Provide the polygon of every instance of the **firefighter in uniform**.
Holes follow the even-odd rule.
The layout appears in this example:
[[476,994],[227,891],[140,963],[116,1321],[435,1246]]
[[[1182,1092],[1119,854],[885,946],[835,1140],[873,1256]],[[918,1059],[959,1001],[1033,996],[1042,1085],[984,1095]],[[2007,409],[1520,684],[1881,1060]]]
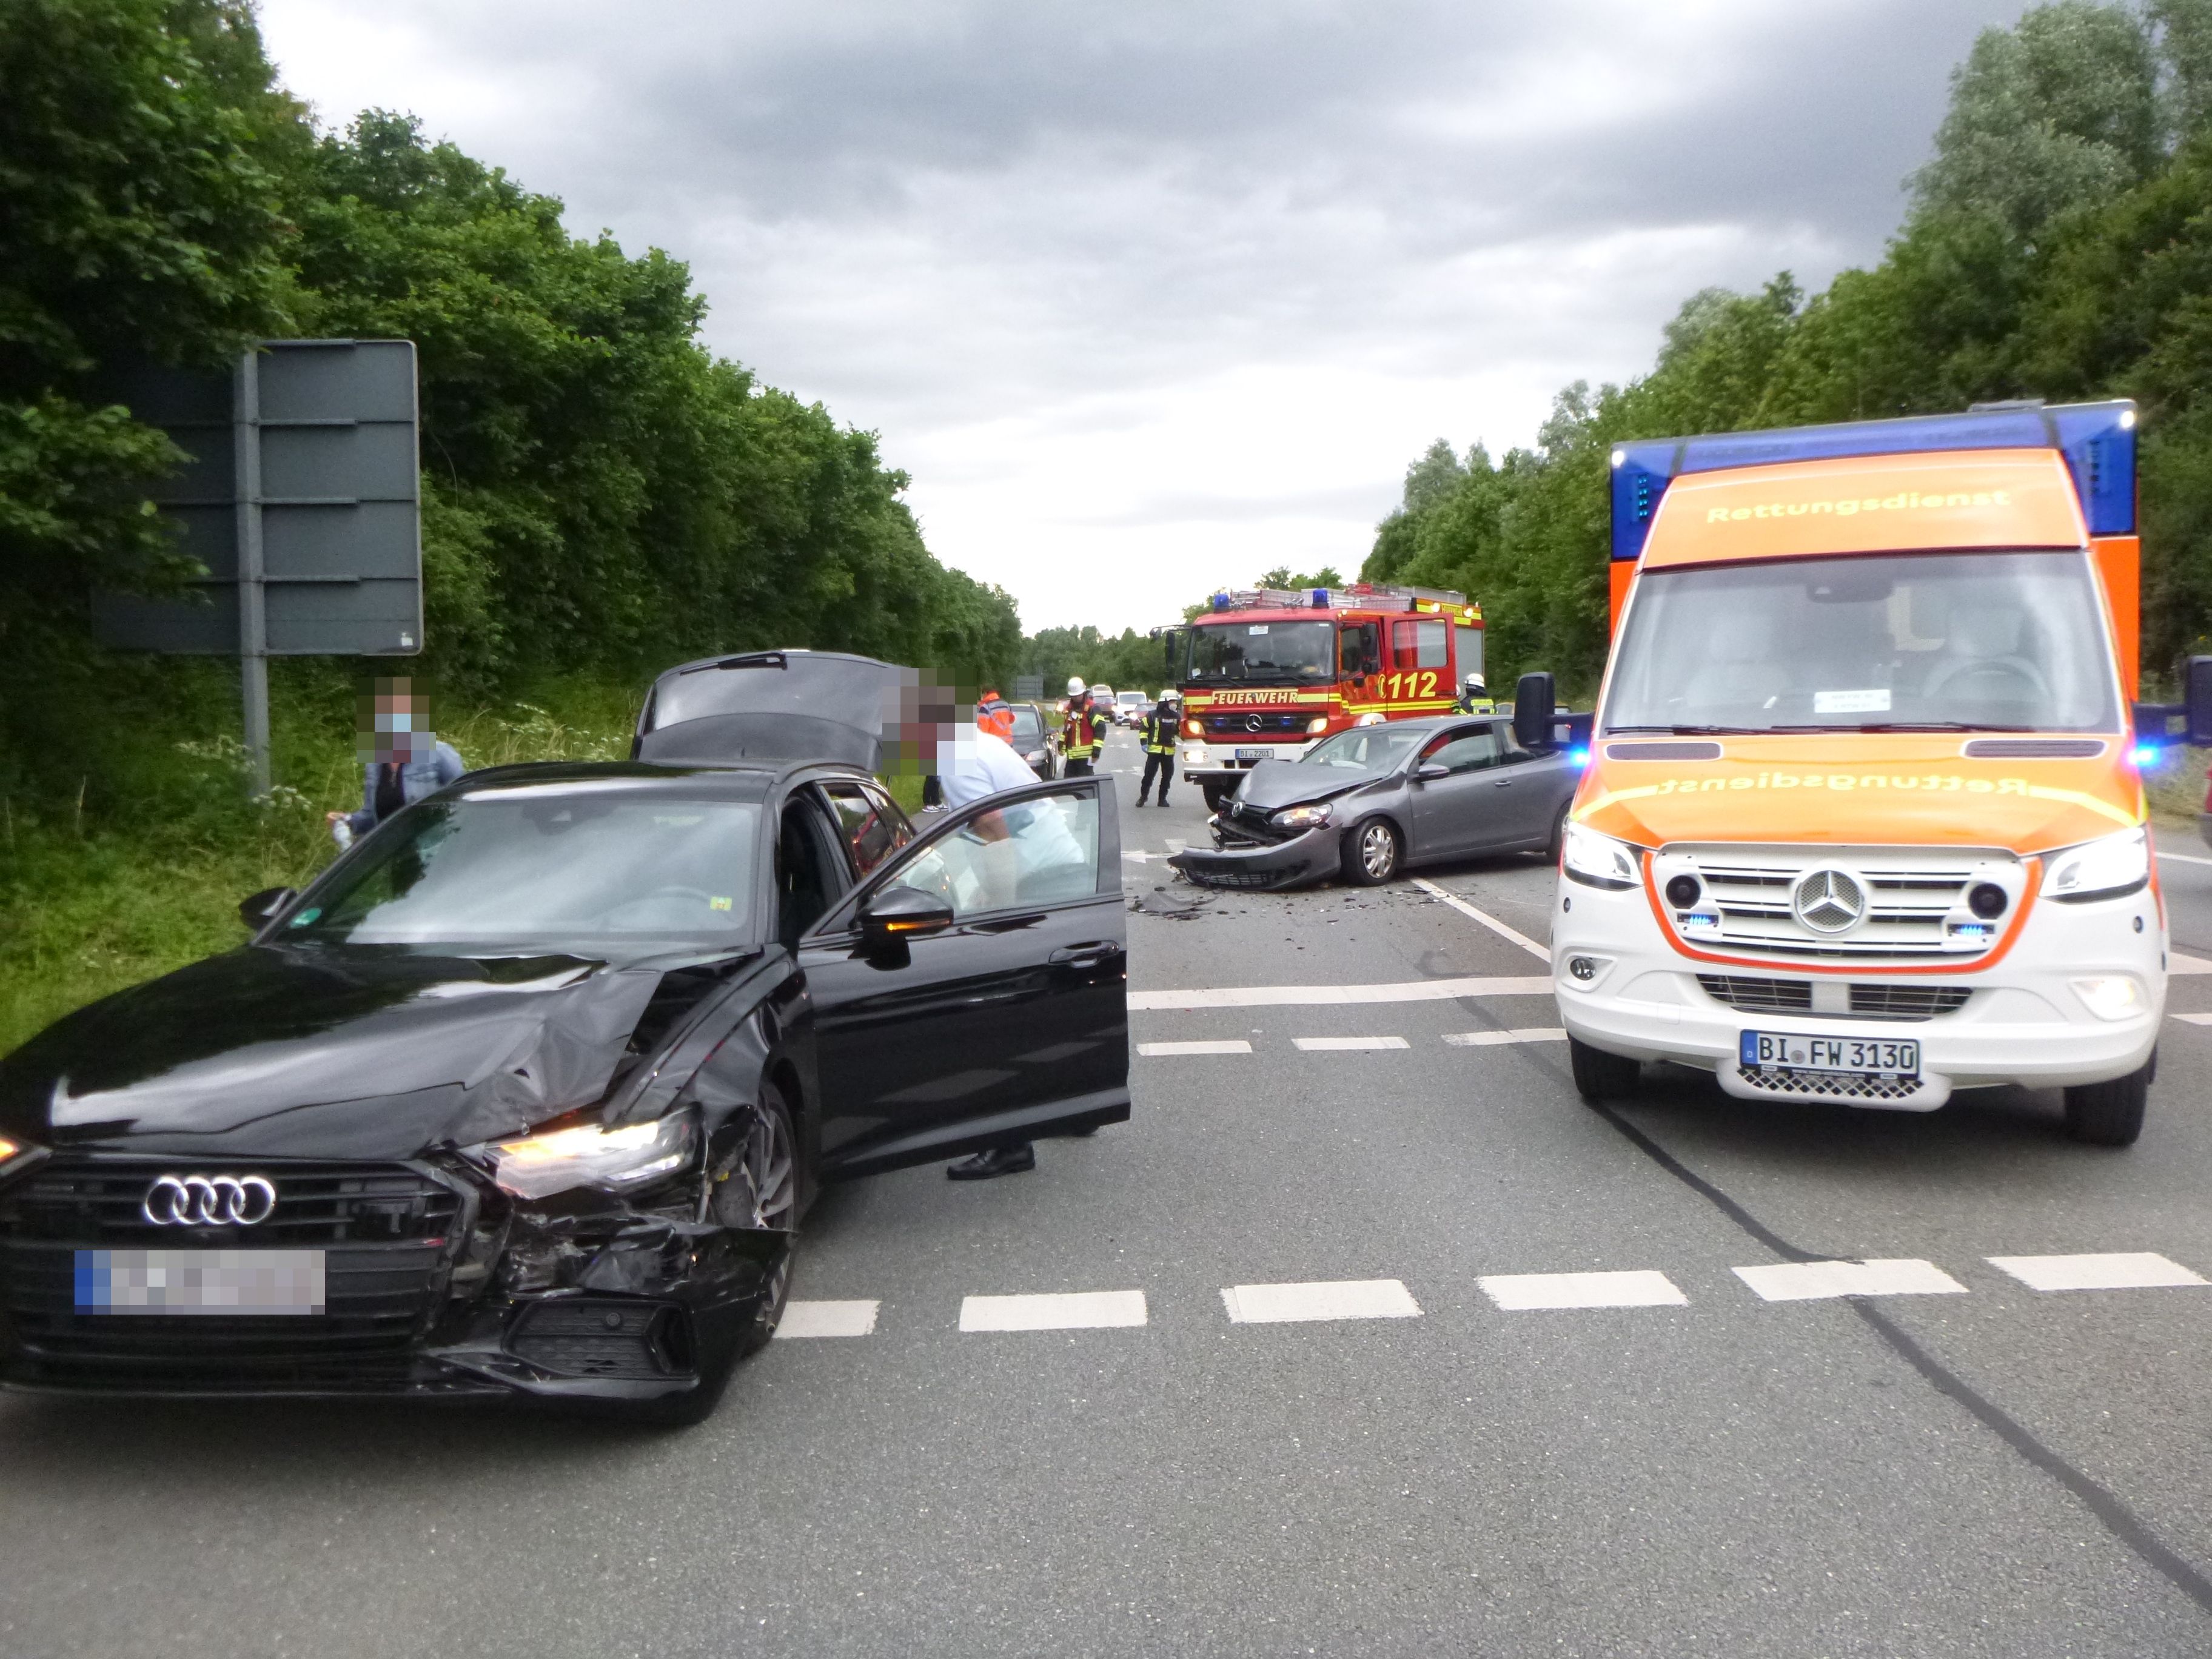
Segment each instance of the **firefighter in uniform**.
[[1457,704],[1460,712],[1476,714],[1492,714],[1497,712],[1496,702],[1488,696],[1485,677],[1479,672],[1473,672],[1465,676],[1462,690]]
[[1063,738],[1064,776],[1072,777],[1093,775],[1095,757],[1104,744],[1104,720],[1097,713],[1091,695],[1086,691],[1072,698],[1069,717]]
[[1165,808],[1174,774],[1174,757],[1181,712],[1174,691],[1164,690],[1157,703],[1141,723],[1140,739],[1146,758],[1137,806],[1146,806],[1156,775],[1158,779],[1159,805]]

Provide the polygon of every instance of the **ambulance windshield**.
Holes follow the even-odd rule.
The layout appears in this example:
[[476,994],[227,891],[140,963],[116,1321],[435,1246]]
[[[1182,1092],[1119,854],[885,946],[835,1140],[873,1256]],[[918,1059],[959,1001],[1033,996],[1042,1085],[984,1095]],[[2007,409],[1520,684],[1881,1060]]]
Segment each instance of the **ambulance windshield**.
[[2099,600],[2083,553],[2039,552],[1858,556],[1654,569],[1642,574],[1623,631],[1601,726],[1604,732],[1948,730],[2117,732],[2120,725],[2114,678]]

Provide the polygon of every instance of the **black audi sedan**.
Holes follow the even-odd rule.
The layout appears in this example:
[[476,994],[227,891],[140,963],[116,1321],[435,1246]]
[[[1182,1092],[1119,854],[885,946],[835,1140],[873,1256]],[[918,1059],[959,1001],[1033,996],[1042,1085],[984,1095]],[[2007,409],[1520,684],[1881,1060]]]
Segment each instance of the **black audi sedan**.
[[1267,761],[1243,775],[1234,793],[1209,820],[1215,847],[1184,849],[1167,861],[1198,884],[1261,890],[1289,888],[1335,877],[1355,884],[1380,884],[1411,866],[1489,854],[1555,851],[1581,769],[1576,752],[1565,743],[1529,747],[1517,739],[1510,717],[1427,716],[1354,727],[1322,739],[1295,762]]
[[658,682],[630,763],[516,766],[474,774],[384,823],[304,890],[254,896],[251,942],[70,1014],[0,1063],[0,1381],[17,1388],[123,1394],[529,1395],[681,1424],[711,1411],[737,1360],[771,1337],[785,1305],[793,1236],[820,1184],[1127,1118],[1125,939],[1110,779],[1042,783],[945,815],[920,835],[872,776],[890,668],[862,659],[791,651],[690,664]]

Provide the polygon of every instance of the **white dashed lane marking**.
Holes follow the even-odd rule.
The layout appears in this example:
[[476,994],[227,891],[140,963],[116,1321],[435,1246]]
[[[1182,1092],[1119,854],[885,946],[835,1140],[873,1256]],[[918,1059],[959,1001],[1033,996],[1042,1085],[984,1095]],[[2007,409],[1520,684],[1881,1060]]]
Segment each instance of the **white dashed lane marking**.
[[1292,1040],[1299,1050],[1316,1052],[1377,1050],[1403,1050],[1410,1047],[1404,1037],[1395,1036],[1358,1036],[1298,1037]]
[[969,1296],[963,1300],[958,1327],[963,1333],[1032,1331],[1144,1326],[1148,1322],[1145,1293],[1140,1290],[1050,1294]]
[[843,1338],[865,1336],[873,1333],[880,1304],[878,1300],[838,1300],[819,1301],[793,1300],[787,1304],[775,1334],[776,1339]]
[[1231,1322],[1237,1323],[1291,1322],[1365,1319],[1419,1317],[1421,1310],[1402,1282],[1396,1279],[1251,1285],[1224,1288],[1221,1293]]
[[2206,1285],[2210,1281],[2159,1254],[2144,1252],[1985,1258],[1990,1264],[2033,1290],[2045,1291]]
[[1206,1041],[1173,1041],[1138,1043],[1137,1051],[1139,1055],[1155,1057],[1194,1055],[1249,1054],[1253,1052],[1250,1042],[1244,1039]]
[[1520,1029],[1445,1034],[1443,1040],[1448,1044],[1462,1047],[1480,1047],[1516,1043],[1565,1042],[1567,1035],[1564,1028],[1526,1028]]
[[1552,996],[1553,988],[1548,975],[1447,979],[1343,985],[1307,985],[1211,988],[1184,990],[1131,991],[1127,1000],[1131,1011],[1183,1010],[1275,1006],[1328,1006],[1450,1000],[1465,997]]
[[1546,1310],[1687,1305],[1687,1297],[1665,1274],[1654,1269],[1483,1276],[1477,1280],[1481,1290],[1498,1308],[1509,1311]]
[[1967,1288],[1924,1259],[1897,1259],[1860,1261],[1836,1261],[1739,1267],[1731,1270],[1761,1297],[1769,1302],[1866,1296],[1966,1293]]
[[2176,1012],[2170,1017],[2179,1021],[2201,1026],[2212,1025],[2212,1013],[2203,1012]]

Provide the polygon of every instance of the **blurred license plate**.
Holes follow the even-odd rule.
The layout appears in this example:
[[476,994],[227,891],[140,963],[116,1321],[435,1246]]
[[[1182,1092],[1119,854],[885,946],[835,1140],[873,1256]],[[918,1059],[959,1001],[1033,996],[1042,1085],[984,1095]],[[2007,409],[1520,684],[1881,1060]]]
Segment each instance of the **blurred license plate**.
[[75,1253],[75,1307],[81,1315],[322,1315],[325,1310],[325,1253],[319,1250],[79,1250]]
[[1235,751],[1235,757],[1239,761],[1258,761],[1263,757],[1263,751],[1258,749],[1239,749]]
[[1740,1036],[1740,1060],[1744,1068],[1774,1068],[1916,1078],[1920,1069],[1917,1041],[1841,1038],[1746,1030]]

